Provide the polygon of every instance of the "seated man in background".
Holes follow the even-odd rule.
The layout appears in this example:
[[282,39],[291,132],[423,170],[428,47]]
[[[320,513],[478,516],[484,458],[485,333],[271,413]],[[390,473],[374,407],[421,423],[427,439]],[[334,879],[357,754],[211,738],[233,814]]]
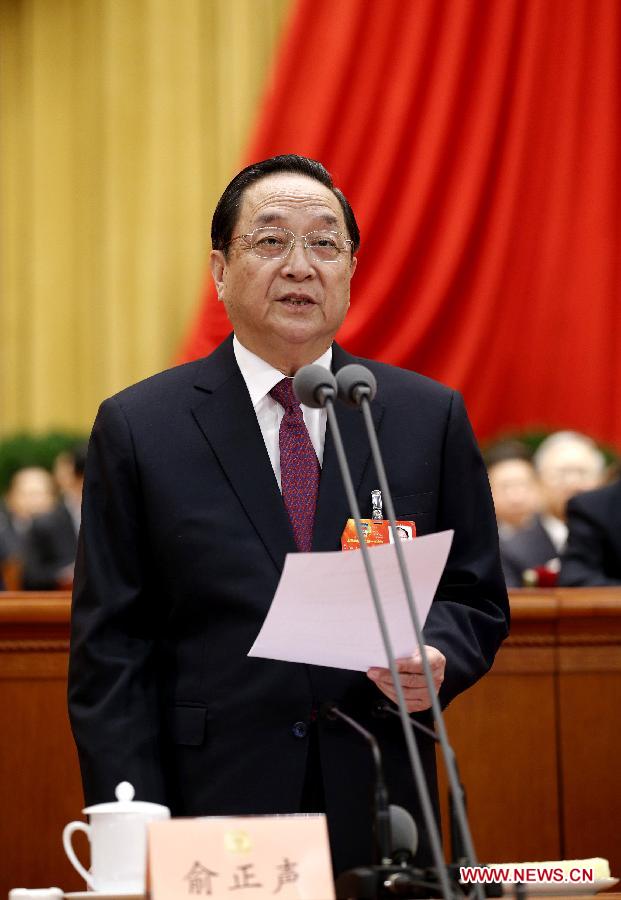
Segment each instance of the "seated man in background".
[[582,494],[570,500],[567,506],[567,523],[569,531],[566,547],[561,560],[560,584],[567,586],[604,586],[621,585],[621,479],[600,489]]
[[70,588],[73,581],[73,574],[81,516],[81,503],[86,453],[86,447],[79,447],[72,452],[72,477],[66,478],[64,482],[60,501],[53,510],[34,519],[25,540],[24,559],[23,586],[25,590],[54,590]]
[[543,509],[530,525],[501,542],[501,558],[507,586],[514,587],[533,585],[552,585],[556,583],[560,566],[560,555],[566,543],[568,530],[565,521],[567,501],[576,494],[599,487],[603,483],[605,472],[605,458],[593,440],[577,432],[563,431],[552,434],[542,442],[532,458],[541,485],[543,504]]
[[488,449],[484,456],[494,503],[500,540],[507,538],[533,522],[535,516],[541,508],[541,492],[537,476],[527,447],[521,441],[500,441]]
[[34,517],[48,512],[53,509],[57,501],[57,496],[52,476],[45,468],[34,466],[28,466],[17,470],[11,478],[8,490],[0,507],[0,567],[5,587],[11,589],[21,589],[21,573],[27,535]]

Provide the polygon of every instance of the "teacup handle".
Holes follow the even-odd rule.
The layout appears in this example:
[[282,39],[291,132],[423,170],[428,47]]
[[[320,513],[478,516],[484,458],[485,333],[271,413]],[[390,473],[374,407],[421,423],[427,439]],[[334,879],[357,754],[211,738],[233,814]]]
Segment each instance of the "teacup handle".
[[72,835],[77,831],[81,831],[85,833],[90,841],[90,827],[86,823],[79,821],[73,821],[64,827],[62,837],[63,845],[68,858],[76,870],[84,879],[89,887],[93,890],[96,890],[92,876],[81,864],[76,855],[72,845]]

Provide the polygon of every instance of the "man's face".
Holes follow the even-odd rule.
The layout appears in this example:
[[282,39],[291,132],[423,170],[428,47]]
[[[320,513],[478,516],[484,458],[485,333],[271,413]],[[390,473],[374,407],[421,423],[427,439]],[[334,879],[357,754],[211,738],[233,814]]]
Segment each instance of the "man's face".
[[519,459],[506,459],[491,466],[488,474],[498,522],[520,528],[525,525],[539,509],[541,504],[539,484],[533,467],[529,462]]
[[53,479],[49,472],[41,468],[29,467],[17,472],[13,479],[11,487],[6,498],[7,506],[13,515],[23,521],[28,521],[34,516],[44,514],[52,510],[56,502]]
[[341,206],[331,191],[312,178],[288,173],[269,175],[252,185],[244,193],[239,218],[232,236],[248,234],[258,227],[273,225],[289,228],[297,237],[296,244],[285,258],[267,259],[256,257],[243,239],[230,244],[227,257],[220,251],[212,251],[212,270],[219,296],[223,301],[237,337],[248,349],[276,365],[276,361],[292,356],[303,364],[314,360],[326,350],[344,318],[349,305],[350,282],[357,261],[348,249],[332,262],[318,262],[304,246],[300,236],[316,230],[339,231],[348,238]]

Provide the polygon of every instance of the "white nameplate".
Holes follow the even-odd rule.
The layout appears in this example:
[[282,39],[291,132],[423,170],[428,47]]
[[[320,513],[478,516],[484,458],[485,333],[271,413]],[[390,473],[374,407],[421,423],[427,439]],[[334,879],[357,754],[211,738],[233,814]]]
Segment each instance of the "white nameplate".
[[178,900],[198,898],[237,900],[265,900],[334,900],[335,894],[325,814],[299,814],[298,815],[182,818],[150,823],[148,827],[148,872],[152,900]]

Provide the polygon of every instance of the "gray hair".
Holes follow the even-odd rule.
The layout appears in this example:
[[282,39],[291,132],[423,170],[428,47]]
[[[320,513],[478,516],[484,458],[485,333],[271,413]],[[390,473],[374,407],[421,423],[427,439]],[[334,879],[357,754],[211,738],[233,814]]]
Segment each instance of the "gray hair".
[[570,443],[579,444],[591,452],[593,457],[598,474],[602,474],[605,469],[606,461],[604,455],[598,447],[595,441],[589,437],[578,432],[566,430],[553,433],[543,440],[533,455],[532,460],[536,470],[540,472],[544,463],[544,459],[550,451],[564,444]]

